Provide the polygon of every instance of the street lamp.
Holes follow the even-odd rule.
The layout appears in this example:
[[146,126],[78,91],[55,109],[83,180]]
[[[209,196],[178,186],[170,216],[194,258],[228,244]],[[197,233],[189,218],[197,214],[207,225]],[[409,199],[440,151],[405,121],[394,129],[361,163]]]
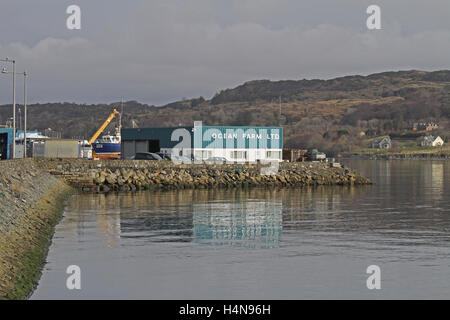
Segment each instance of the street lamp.
[[[12,159],[16,158],[15,157],[15,144],[16,128],[15,113],[16,109],[15,107],[16,103],[15,92],[15,74],[16,76],[15,69],[15,60],[10,59],[7,57],[4,59],[0,59],[1,62],[12,63],[13,67],[12,75],[13,79],[13,138]],[[6,68],[3,68],[2,73],[7,73]]]
[[[2,68],[2,69],[1,73],[6,74],[13,74],[15,80],[15,75],[23,75],[24,77],[24,130],[24,156],[22,157],[27,158],[26,151],[27,138],[26,140],[27,127],[27,77],[28,75],[26,71],[22,72],[8,72],[6,68],[6,67]],[[15,156],[15,133],[16,129],[15,124],[16,123],[15,118],[15,100],[14,98],[14,102],[13,123],[13,130],[14,134],[13,143],[13,159]]]

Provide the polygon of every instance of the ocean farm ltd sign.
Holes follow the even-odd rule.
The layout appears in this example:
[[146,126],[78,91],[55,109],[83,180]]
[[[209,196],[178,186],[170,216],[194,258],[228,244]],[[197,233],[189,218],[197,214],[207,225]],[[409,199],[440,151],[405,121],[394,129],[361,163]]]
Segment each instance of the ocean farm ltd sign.
[[234,149],[282,149],[282,128],[274,127],[220,127],[196,126],[193,128],[194,142],[194,148],[200,148],[209,149],[213,148]]
[[[259,139],[276,140],[280,139],[280,135],[276,133],[264,133],[266,134],[260,133],[245,133],[245,132],[241,134],[241,138],[244,139]],[[214,139],[233,139],[238,140],[240,136],[239,134],[234,131],[236,130],[226,130],[229,131],[222,134],[223,133],[217,133],[213,132],[210,136]]]

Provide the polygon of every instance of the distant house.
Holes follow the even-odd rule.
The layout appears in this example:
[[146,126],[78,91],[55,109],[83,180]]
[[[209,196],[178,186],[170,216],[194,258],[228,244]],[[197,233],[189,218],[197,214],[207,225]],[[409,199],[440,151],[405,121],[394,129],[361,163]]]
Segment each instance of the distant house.
[[440,137],[435,137],[431,135],[427,135],[429,136],[426,136],[422,139],[421,144],[422,147],[431,147],[442,146],[444,143],[443,139]]
[[428,123],[415,123],[413,127],[413,131],[420,131],[429,132],[439,128],[439,125],[435,123],[431,123],[432,122]]
[[390,137],[381,137],[379,138],[375,138],[372,143],[372,148],[381,149],[390,149],[392,146],[392,142]]
[[326,154],[322,152],[320,152],[316,149],[311,149],[307,152],[306,156],[309,161],[325,161],[326,159]]

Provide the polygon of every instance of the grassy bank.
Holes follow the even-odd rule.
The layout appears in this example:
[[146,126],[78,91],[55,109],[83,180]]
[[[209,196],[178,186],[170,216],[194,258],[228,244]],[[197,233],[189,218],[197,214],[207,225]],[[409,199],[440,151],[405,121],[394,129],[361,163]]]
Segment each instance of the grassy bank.
[[25,299],[29,297],[38,283],[54,230],[55,226],[61,218],[64,200],[75,191],[63,182],[40,170],[33,164],[32,160],[19,160],[17,161],[9,161],[0,163],[0,215],[0,299]]
[[363,148],[357,149],[353,151],[352,155],[360,156],[364,156],[384,158],[392,157],[403,158],[434,158],[432,157],[441,158],[450,158],[450,145],[445,145],[441,147],[422,147],[415,145],[404,144],[401,148],[383,149]]

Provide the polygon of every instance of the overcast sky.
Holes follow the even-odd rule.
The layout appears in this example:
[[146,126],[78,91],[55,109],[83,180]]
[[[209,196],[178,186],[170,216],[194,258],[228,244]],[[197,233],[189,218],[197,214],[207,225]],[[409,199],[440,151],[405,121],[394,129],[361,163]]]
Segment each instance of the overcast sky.
[[[391,70],[419,69],[428,70],[450,69],[450,0],[183,0],[70,0],[0,0],[0,58],[8,57],[17,59],[18,72],[27,69],[30,73],[29,102],[56,102],[61,101],[91,103],[119,101],[122,95],[125,99],[159,105],[183,98],[203,97],[210,98],[219,90],[236,86],[248,80],[261,79],[278,80],[282,79],[327,78],[352,74],[366,74]],[[66,8],[73,3],[81,7],[81,30],[67,30],[66,25]],[[374,3],[381,7],[382,30],[367,30],[367,7]],[[0,73],[0,103],[11,103],[11,79]],[[22,103],[22,78],[18,77],[18,102]]]

